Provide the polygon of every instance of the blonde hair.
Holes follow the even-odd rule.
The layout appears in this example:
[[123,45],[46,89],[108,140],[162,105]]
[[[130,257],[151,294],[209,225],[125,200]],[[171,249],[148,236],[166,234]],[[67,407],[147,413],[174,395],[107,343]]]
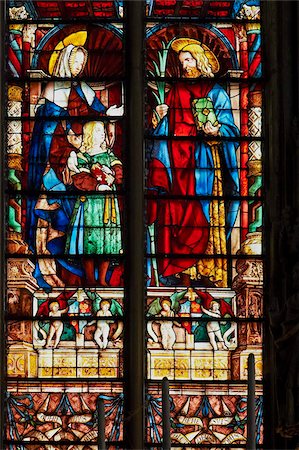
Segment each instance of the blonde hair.
[[209,77],[214,77],[214,74],[212,70],[211,63],[210,65],[209,60],[207,57],[204,53],[199,52],[193,55],[197,62],[197,66],[200,71],[204,76]]
[[[86,123],[83,127],[83,137],[82,144],[80,150],[84,152],[85,151],[93,147],[94,143],[93,141],[94,137],[94,131],[97,125],[100,124],[104,129],[105,131],[105,126],[103,122],[95,121],[91,121]],[[104,141],[101,145],[102,148],[106,147],[106,142]]]
[[50,310],[52,305],[53,307],[56,303],[57,304],[59,308],[60,306],[58,301],[52,301],[51,303],[50,301],[49,308]]
[[220,305],[218,301],[214,300],[212,300],[210,304],[210,308],[212,308],[213,305],[216,304],[220,307]]
[[206,55],[205,52],[201,46],[197,44],[190,44],[180,51],[185,52],[189,52],[193,57],[196,61],[197,68],[198,68],[203,76],[210,77],[214,77],[214,74],[209,59]]
[[167,298],[162,298],[160,302],[161,308],[164,303],[165,303],[169,305],[171,308],[171,301]]
[[108,304],[110,308],[111,305],[109,301],[107,300],[103,300],[100,302],[100,306],[101,308],[104,304]]

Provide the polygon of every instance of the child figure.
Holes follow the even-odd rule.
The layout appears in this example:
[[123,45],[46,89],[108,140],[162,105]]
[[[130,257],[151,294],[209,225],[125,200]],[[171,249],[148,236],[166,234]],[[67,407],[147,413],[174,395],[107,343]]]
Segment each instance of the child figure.
[[[94,339],[98,345],[100,349],[106,349],[108,345],[108,338],[110,329],[109,324],[109,322],[104,320],[98,320],[97,322],[97,326],[96,330],[94,334]],[[98,312],[97,313],[97,317],[108,317],[112,316],[112,314],[110,310],[110,302],[106,300],[102,300],[100,303],[100,308]]]
[[[83,138],[79,153],[71,152],[68,162],[68,167],[72,176],[73,185],[80,191],[98,191],[103,194],[90,196],[82,195],[77,199],[71,218],[70,226],[66,242],[66,253],[73,255],[98,255],[117,254],[121,253],[122,248],[120,214],[117,196],[114,192],[116,191],[116,184],[122,184],[122,164],[107,145],[105,127],[103,122],[92,121],[85,124],[83,128]],[[107,286],[106,275],[110,262],[106,260],[100,262],[96,268],[94,264],[94,258],[86,256],[83,262],[85,269],[87,283]]]
[[[181,326],[182,325],[177,322],[169,321],[161,321],[160,324],[160,330],[162,339],[162,343],[163,349],[171,350],[172,349],[176,339],[176,337],[175,333],[173,329],[173,325]],[[167,299],[163,299],[162,301],[161,299],[161,305],[162,309],[160,313],[161,317],[174,317],[174,312],[171,307],[171,301]]]
[[[212,322],[207,322],[207,330],[210,341],[211,344],[214,350],[218,350],[216,339],[216,336],[219,342],[219,348],[224,349],[228,347],[225,343],[221,333],[220,325],[218,321],[210,321]],[[213,300],[214,301],[211,301],[209,310],[208,310],[202,306],[201,307],[202,311],[207,315],[211,317],[220,318],[221,318],[220,305],[217,301]]]
[[[47,348],[51,347],[51,341],[55,334],[56,334],[55,338],[55,342],[53,348],[56,349],[60,341],[63,330],[63,322],[60,320],[53,320],[55,321],[51,322],[47,338],[46,345]],[[49,304],[49,310],[50,308],[49,317],[60,317],[65,313],[68,311],[68,307],[64,309],[59,309],[59,305],[60,306],[58,302],[54,301]]]

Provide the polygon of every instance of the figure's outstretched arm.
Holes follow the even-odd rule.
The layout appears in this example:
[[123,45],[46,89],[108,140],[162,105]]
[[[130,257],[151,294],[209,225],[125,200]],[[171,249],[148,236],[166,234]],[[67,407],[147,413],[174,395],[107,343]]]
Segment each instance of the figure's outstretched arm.
[[[124,112],[124,105],[119,106],[115,105],[111,106],[107,109],[97,97],[94,90],[86,83],[85,82],[81,82],[80,86],[83,94],[89,106],[96,111],[102,114],[106,114],[108,116],[114,116],[118,117],[123,116]],[[80,91],[79,94],[80,96]]]
[[124,105],[119,106],[115,105],[112,105],[107,109],[106,114],[108,116],[114,116],[119,117],[123,116],[124,112]]
[[210,311],[205,308],[201,305],[201,308],[202,312],[208,315],[210,315]]
[[102,103],[97,97],[94,90],[86,83],[85,82],[81,82],[76,88],[77,92],[82,99],[85,99],[90,107],[95,111],[99,112],[99,113],[104,115],[106,113],[106,109],[104,105]]
[[208,310],[202,306],[201,307],[201,308],[203,312],[211,317],[220,318],[221,316],[217,313],[213,313],[212,311]]

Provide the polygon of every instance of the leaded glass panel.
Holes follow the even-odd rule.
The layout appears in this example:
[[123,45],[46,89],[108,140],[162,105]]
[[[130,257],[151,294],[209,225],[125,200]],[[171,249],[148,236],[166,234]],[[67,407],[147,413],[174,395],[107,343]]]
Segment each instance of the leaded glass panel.
[[6,448],[45,449],[95,448],[98,441],[98,400],[103,399],[105,408],[107,448],[120,447],[123,439],[123,349],[124,283],[123,276],[125,252],[124,241],[125,185],[125,120],[124,9],[122,1],[12,1],[8,2],[7,15],[8,46],[6,95],[7,103],[6,138],[7,147],[6,219],[7,223],[6,236],[7,269],[6,328],[7,393],[6,408]]
[[154,0],[146,2],[146,106],[145,111],[147,238],[147,260],[146,269],[147,291],[146,310],[147,332],[147,404],[148,445],[161,442],[162,423],[161,380],[166,376],[170,381],[171,415],[171,434],[172,444],[193,449],[193,445],[210,448],[233,445],[242,448],[246,443],[247,360],[250,353],[255,355],[257,388],[256,407],[257,444],[263,443],[262,405],[263,355],[263,188],[262,164],[263,144],[262,109],[263,80],[261,53],[260,10],[259,2],[169,1]]

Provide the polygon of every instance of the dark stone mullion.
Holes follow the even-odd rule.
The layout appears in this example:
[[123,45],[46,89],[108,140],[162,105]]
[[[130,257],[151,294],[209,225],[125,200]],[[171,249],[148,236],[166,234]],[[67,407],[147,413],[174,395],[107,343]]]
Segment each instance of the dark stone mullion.
[[126,223],[128,232],[126,241],[125,286],[124,348],[124,440],[126,449],[144,449],[144,431],[145,427],[144,414],[145,336],[144,310],[145,294],[145,281],[144,258],[145,245],[144,228],[144,171],[143,128],[144,124],[143,115],[143,94],[143,63],[144,27],[143,23],[144,1],[127,1],[126,5],[127,11],[127,21],[125,29],[127,84],[126,98],[128,115],[127,128],[127,172]]

